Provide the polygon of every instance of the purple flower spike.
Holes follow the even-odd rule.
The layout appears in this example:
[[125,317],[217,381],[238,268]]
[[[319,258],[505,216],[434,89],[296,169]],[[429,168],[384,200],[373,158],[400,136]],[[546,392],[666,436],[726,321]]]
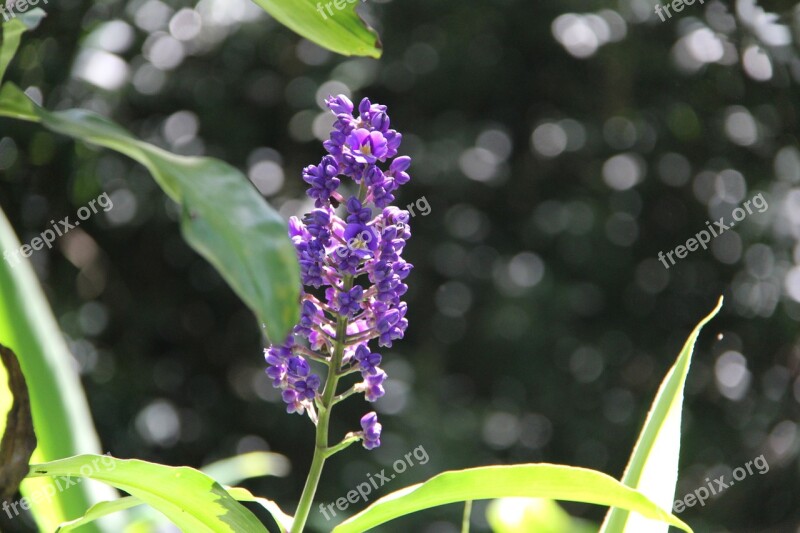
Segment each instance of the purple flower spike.
[[[392,205],[397,189],[409,181],[410,157],[397,155],[403,136],[392,128],[386,106],[362,99],[356,107],[344,94],[327,98],[325,102],[335,117],[330,137],[322,144],[327,152],[318,165],[310,165],[303,170],[302,178],[309,185],[307,195],[314,200],[315,209],[301,218],[292,217],[289,222],[289,235],[296,249],[303,285],[321,290],[302,294],[300,318],[290,337],[282,344],[271,345],[266,352],[267,374],[275,387],[280,388],[288,412],[303,414],[307,409],[315,420],[316,403],[322,401],[321,380],[311,367],[312,360],[330,362],[337,353],[342,358],[329,366],[329,371],[340,372],[343,380],[354,371],[360,372],[362,381],[354,386],[354,391],[363,392],[366,400],[372,402],[383,396],[386,373],[380,367],[382,356],[371,351],[369,344],[375,338],[380,346],[389,346],[403,337],[408,324],[406,317],[407,305],[401,299],[409,287],[404,283],[413,267],[401,257],[410,234],[408,212]],[[374,411],[361,419],[363,445],[370,450],[380,445],[381,426]],[[345,339],[338,332],[342,319],[345,323]]]

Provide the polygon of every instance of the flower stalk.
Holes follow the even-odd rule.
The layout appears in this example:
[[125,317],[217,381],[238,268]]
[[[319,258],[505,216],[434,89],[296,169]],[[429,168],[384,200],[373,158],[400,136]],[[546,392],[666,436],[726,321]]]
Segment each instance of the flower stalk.
[[[344,342],[339,339],[344,339],[348,321],[346,317],[340,315],[337,322],[334,353],[331,361],[319,411],[313,459],[309,472],[294,519],[291,533],[301,533],[305,525],[321,476],[325,461],[330,456],[344,448],[335,447],[334,452],[328,447],[330,418],[338,384],[341,361],[344,351]],[[344,286],[348,289],[352,287],[353,279],[351,275],[344,278]]]
[[[308,414],[316,426],[314,455],[291,531],[298,533],[305,527],[326,459],[360,440],[367,450],[379,446],[382,427],[374,410],[360,419],[361,431],[348,433],[338,444],[328,445],[332,406],[362,391],[366,400],[372,402],[383,396],[386,374],[380,367],[382,356],[371,351],[368,345],[375,338],[380,346],[391,347],[394,341],[402,338],[407,327],[406,304],[401,298],[408,288],[403,281],[413,267],[400,257],[406,241],[410,236],[407,212],[390,205],[399,186],[409,182],[410,157],[396,155],[403,136],[391,128],[385,105],[372,104],[367,98],[359,102],[357,118],[353,116],[354,106],[344,95],[328,98],[326,103],[336,117],[329,140],[323,143],[328,153],[319,164],[305,167],[302,177],[310,186],[306,194],[314,200],[315,208],[301,219],[291,217],[289,233],[297,252],[305,291],[301,296],[301,318],[291,334],[280,344],[273,344],[266,350],[267,372],[275,387],[280,388],[289,413]],[[337,393],[339,380],[359,372],[363,381],[353,384],[341,394]],[[350,177],[359,189],[355,195],[342,194],[340,176]],[[313,372],[309,361],[328,366],[325,383]]]

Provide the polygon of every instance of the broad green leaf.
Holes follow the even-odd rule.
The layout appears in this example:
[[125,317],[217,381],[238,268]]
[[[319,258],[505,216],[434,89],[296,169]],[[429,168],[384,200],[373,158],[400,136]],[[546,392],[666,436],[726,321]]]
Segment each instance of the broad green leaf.
[[[91,523],[108,515],[130,509],[145,504],[139,498],[128,496],[114,501],[102,502],[89,509],[83,517],[63,524],[57,529],[55,533],[66,533]],[[233,487],[225,489],[236,501],[257,503],[269,512],[284,532],[289,530],[294,518],[284,513],[274,501],[256,497],[244,488]],[[157,525],[152,521],[144,519],[138,522],[137,526],[148,532],[156,529]]]
[[30,477],[55,477],[68,476],[92,479],[102,482],[124,491],[161,512],[183,531],[198,533],[208,532],[255,533],[268,531],[253,514],[229,495],[221,485],[198,470],[186,467],[171,467],[138,460],[124,460],[98,455],[82,455],[38,465],[31,465]]
[[[703,326],[711,320],[721,309],[723,301],[721,296],[716,306],[691,332],[676,361],[661,384],[622,478],[623,484],[637,489],[664,508],[671,509],[678,475],[684,385],[689,371],[694,346]],[[620,509],[611,509],[607,514],[600,533],[616,533],[620,532],[637,533],[642,531],[667,533],[668,527],[643,517]]]
[[[33,461],[42,462],[82,453],[97,453],[101,451],[83,390],[73,364],[73,360],[55,320],[33,270],[28,262],[15,263],[0,259],[0,339],[17,353],[29,389],[34,426],[38,439],[38,445],[33,457]],[[52,480],[27,480],[22,483],[22,494],[30,498],[41,491],[55,493],[53,497],[32,505],[32,511],[41,530],[50,531],[66,519],[78,516],[92,503],[114,498],[114,491],[107,488],[84,485],[57,492]],[[0,251],[19,250],[20,244],[4,214],[0,210]]]
[[7,83],[0,90],[0,115],[41,123],[50,130],[125,154],[145,166],[168,196],[182,206],[182,232],[187,242],[216,268],[227,282],[265,325],[268,337],[275,342],[283,341],[299,317],[299,267],[285,222],[238,170],[223,162],[209,158],[178,156],[136,139],[122,128],[101,116],[82,110],[70,110],[51,113],[35,105],[13,84]]
[[487,519],[494,533],[514,533],[525,532],[548,533],[596,533],[597,525],[585,520],[573,517],[554,501],[549,499],[533,498],[504,498],[490,502],[486,512]]
[[[365,23],[354,10],[360,0],[254,0],[254,2],[268,12],[277,20],[300,35],[331,51],[348,56],[367,56],[377,58],[381,56],[381,44],[376,32]],[[343,6],[338,10],[336,5]]]
[[40,22],[46,15],[44,11],[38,8],[36,8],[21,14],[2,24],[2,40],[0,46],[0,82],[2,82],[5,73],[10,63],[17,51],[20,43],[22,34],[26,31],[31,30],[36,28]]
[[[268,475],[281,476],[287,475],[289,471],[289,461],[284,455],[268,452],[251,452],[218,461],[203,467],[201,471],[222,485],[234,484],[246,479]],[[103,517],[139,506],[144,505],[143,501],[133,496],[129,496],[112,501],[101,502],[93,506],[80,518],[61,524],[57,531],[61,533],[65,533],[91,523]],[[146,514],[137,520],[138,526],[145,527],[148,523],[153,531],[157,529],[157,525],[165,520],[164,516],[156,513],[152,515]],[[244,489],[226,487],[227,492],[238,501],[254,501],[259,500]],[[278,522],[286,516],[275,503],[268,500],[260,499],[259,503],[272,513]]]
[[[132,495],[112,501],[101,502],[91,507],[82,517],[62,524],[56,529],[57,533],[67,533],[111,514],[123,511],[144,505],[143,501]],[[278,524],[285,529],[291,526],[292,517],[284,513],[275,502],[264,498],[257,498],[245,489],[236,487],[224,487],[228,494],[236,500],[242,502],[254,502],[259,504],[272,514]],[[158,520],[149,516],[138,520],[138,525],[142,527],[149,525],[150,530],[156,530],[158,526],[164,519],[163,515],[156,515],[162,518]]]
[[493,499],[511,497],[542,498],[589,503],[633,510],[647,517],[663,521],[691,533],[691,528],[676,517],[661,508],[637,491],[600,472],[582,468],[550,464],[525,464],[519,465],[489,466],[442,473],[423,483],[399,490],[379,499],[366,509],[335,527],[332,533],[359,533],[399,517],[436,506],[470,500]]
[[290,468],[289,460],[283,455],[270,452],[250,452],[214,462],[202,467],[201,471],[223,485],[235,485],[244,480],[264,476],[272,476],[283,477],[289,474]]

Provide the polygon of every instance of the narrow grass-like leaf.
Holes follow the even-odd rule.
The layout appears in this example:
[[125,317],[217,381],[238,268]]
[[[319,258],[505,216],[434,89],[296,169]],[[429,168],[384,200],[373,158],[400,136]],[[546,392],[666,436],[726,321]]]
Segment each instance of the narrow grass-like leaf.
[[82,110],[70,110],[51,113],[35,105],[14,84],[6,83],[0,90],[0,115],[41,123],[50,130],[125,154],[145,166],[168,196],[182,206],[182,232],[187,242],[216,268],[227,282],[265,325],[268,337],[275,342],[283,341],[299,317],[299,266],[283,219],[262,197],[242,173],[224,162],[209,158],[178,156],[136,139],[121,127],[101,116]]
[[524,464],[482,467],[442,473],[423,483],[399,490],[376,501],[366,509],[335,527],[332,533],[360,533],[396,518],[436,506],[470,500],[492,499],[510,497],[545,498],[617,507],[635,511],[650,518],[663,521],[691,533],[691,528],[676,517],[661,508],[639,492],[600,472],[582,468],[550,464]]
[[161,512],[183,531],[195,533],[215,532],[249,533],[268,532],[252,513],[230,496],[221,485],[198,470],[186,467],[171,467],[138,460],[125,460],[96,455],[82,455],[38,465],[31,465],[30,477],[72,476],[97,480],[124,491]]
[[[657,393],[621,481],[626,485],[637,489],[664,508],[671,509],[678,475],[684,386],[690,366],[694,347],[701,330],[721,309],[723,301],[721,296],[716,306],[693,330],[686,341],[674,365],[668,372]],[[607,514],[600,533],[617,533],[621,532],[636,533],[646,531],[654,533],[667,532],[667,526],[621,509],[611,509]]]
[[[356,12],[355,8],[359,1],[349,0],[326,1],[310,0],[254,0],[254,2],[268,12],[278,21],[302,36],[331,51],[348,56],[367,56],[377,58],[381,56],[381,44],[376,32],[365,23]],[[343,5],[343,9],[336,9],[335,4]]]
[[[72,362],[72,358],[36,277],[29,263],[0,260],[0,339],[17,353],[29,390],[34,426],[39,443],[33,457],[34,461],[41,462],[83,453],[99,453],[101,450],[81,384]],[[52,498],[32,502],[32,511],[41,530],[50,531],[66,519],[80,515],[92,503],[114,498],[114,491],[103,487],[99,488],[84,485],[57,492],[52,481],[26,479],[22,485],[23,495],[29,496],[42,491],[54,494]],[[18,249],[20,245],[4,213],[0,210],[0,252]]]

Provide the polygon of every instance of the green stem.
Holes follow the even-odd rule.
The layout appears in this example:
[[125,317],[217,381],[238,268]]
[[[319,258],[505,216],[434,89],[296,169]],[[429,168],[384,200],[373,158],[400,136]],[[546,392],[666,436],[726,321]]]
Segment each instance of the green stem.
[[[313,500],[321,475],[325,460],[324,454],[319,452],[319,448],[316,447],[309,473],[304,488],[291,529],[291,533],[301,533],[307,520]],[[322,417],[320,417],[320,424],[322,421]]]
[[362,439],[358,436],[347,436],[344,440],[337,444],[329,448],[326,452],[325,456],[329,457],[342,450],[346,448],[352,444]]
[[[348,323],[347,317],[339,315],[337,319],[335,345],[323,393],[316,431],[315,447],[314,454],[309,472],[292,525],[291,533],[301,533],[307,520],[321,476],[326,458],[330,455],[328,445],[330,416],[336,394],[342,358],[344,354],[346,332]],[[353,285],[353,276],[345,276],[343,282],[344,290],[350,290]]]
[[[341,394],[338,395],[334,398],[333,403],[334,405],[348,398],[352,395],[359,391],[355,385],[349,389]],[[342,376],[347,375],[343,373]],[[348,374],[350,373],[348,370]]]
[[[301,533],[306,523],[319,482],[326,458],[334,453],[343,449],[354,441],[347,439],[329,450],[328,445],[330,416],[336,395],[336,389],[340,378],[341,364],[346,344],[348,318],[338,314],[336,326],[336,336],[334,350],[330,363],[319,412],[319,416],[316,428],[315,450],[310,469],[295,515],[290,533]],[[343,279],[343,290],[348,291],[353,288],[354,280],[353,276],[347,274]],[[365,200],[367,189],[362,179],[359,189],[358,197],[360,201]]]
[[464,510],[462,521],[462,530],[461,528],[462,533],[469,533],[470,527],[470,522],[472,506],[472,500],[466,500]]

